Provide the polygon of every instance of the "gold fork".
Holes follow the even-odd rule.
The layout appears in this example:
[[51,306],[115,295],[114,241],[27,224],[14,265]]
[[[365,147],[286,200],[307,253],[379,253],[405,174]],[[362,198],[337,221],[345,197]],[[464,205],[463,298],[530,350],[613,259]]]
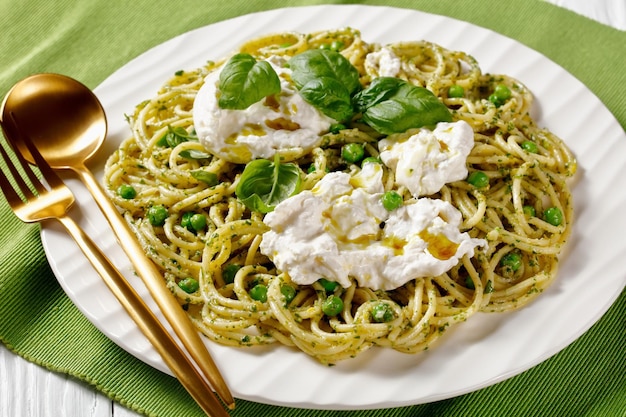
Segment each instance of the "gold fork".
[[[52,219],[58,220],[73,238],[109,288],[181,383],[208,416],[219,417],[228,417],[227,413],[213,391],[201,376],[196,368],[149,308],[117,269],[73,219],[68,215],[68,211],[75,201],[71,191],[50,167],[27,137],[21,139],[25,143],[34,159],[41,175],[47,184],[48,188],[43,184],[19,152],[14,152],[30,183],[30,187],[0,142],[0,151],[10,173],[21,192],[22,196],[14,189],[5,173],[0,168],[0,187],[14,213],[23,221],[29,223]],[[5,140],[10,141],[9,135],[5,133]]]

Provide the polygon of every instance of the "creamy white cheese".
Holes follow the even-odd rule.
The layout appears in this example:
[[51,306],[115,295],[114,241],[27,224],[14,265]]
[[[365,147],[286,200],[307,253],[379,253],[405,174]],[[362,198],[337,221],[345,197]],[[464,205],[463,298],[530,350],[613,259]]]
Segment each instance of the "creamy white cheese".
[[404,186],[416,197],[430,195],[439,191],[444,184],[466,178],[468,174],[466,163],[467,157],[473,148],[474,140],[473,130],[469,124],[463,121],[459,121],[452,123],[439,123],[433,131],[422,127],[416,134],[414,131],[390,136],[379,141],[380,159],[390,168],[394,171],[396,184]]
[[474,248],[486,244],[484,240],[470,238],[468,234],[458,231],[463,217],[458,210],[445,201],[424,198],[415,200],[389,213],[383,206],[380,199],[383,191],[381,165],[367,162],[362,171],[354,176],[341,172],[328,173],[311,191],[304,191],[280,203],[273,212],[266,215],[264,221],[271,229],[263,235],[260,250],[272,260],[279,270],[286,271],[295,283],[308,286],[322,277],[348,287],[354,277],[360,286],[375,289],[391,290],[419,277],[436,276],[452,268],[465,255],[474,256]]
[[195,99],[193,109],[194,126],[200,141],[208,151],[226,160],[237,163],[246,163],[253,159],[260,158],[270,159],[278,152],[286,159],[294,159],[318,146],[321,140],[321,134],[327,132],[334,120],[322,114],[299,95],[290,75],[292,70],[285,68],[286,61],[282,58],[275,56],[267,59],[278,75],[281,83],[281,93],[275,97],[278,100],[266,99],[253,104],[245,110],[237,110],[221,109],[218,104],[220,69],[214,71],[207,76]]
[[396,77],[401,69],[401,60],[389,47],[384,47],[377,51],[366,54],[364,65],[367,72],[375,77]]

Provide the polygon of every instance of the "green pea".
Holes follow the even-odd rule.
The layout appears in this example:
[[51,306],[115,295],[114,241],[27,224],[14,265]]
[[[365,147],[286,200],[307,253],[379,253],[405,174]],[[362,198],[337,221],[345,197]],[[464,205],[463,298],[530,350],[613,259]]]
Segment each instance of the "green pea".
[[525,140],[520,144],[521,148],[530,153],[538,153],[538,146],[536,143],[529,140]]
[[498,84],[495,88],[493,93],[488,97],[489,101],[493,103],[497,108],[504,104],[506,100],[508,100],[511,96],[511,92],[509,88],[502,84]]
[[268,301],[267,300],[267,288],[268,287],[263,284],[258,284],[249,290],[249,294],[251,298],[257,301],[264,302]]
[[382,164],[382,162],[380,158],[371,156],[369,157],[367,157],[362,160],[361,164],[362,168],[366,163],[373,163]]
[[561,210],[557,207],[550,207],[544,211],[544,220],[550,224],[554,226],[560,226],[563,220],[563,215]]
[[395,191],[391,190],[384,193],[381,197],[381,201],[384,207],[388,211],[392,211],[402,206],[404,201],[401,195]]
[[393,320],[394,314],[393,310],[389,304],[380,302],[373,306],[371,310],[371,314],[373,321],[380,323],[387,322]]
[[178,286],[184,291],[189,294],[196,292],[199,288],[199,282],[195,279],[191,277],[188,277],[183,279],[178,282]]
[[365,154],[363,145],[356,143],[348,143],[343,146],[341,150],[341,155],[343,159],[349,163],[356,163],[362,160]]
[[194,213],[190,212],[185,212],[181,217],[180,225],[185,228],[189,230],[191,230],[191,217],[192,217]]
[[235,276],[241,267],[240,265],[234,264],[229,264],[223,268],[222,275],[223,281],[224,279],[225,284],[229,284],[234,282]]
[[524,205],[523,207],[523,211],[526,218],[536,217],[536,211],[534,206],[528,205]]
[[465,92],[463,87],[455,84],[455,85],[450,86],[448,90],[448,97],[453,98],[459,98],[464,97]]
[[506,269],[512,272],[517,272],[522,265],[522,258],[520,254],[516,252],[509,252],[502,257],[500,261],[500,265]]
[[[310,164],[307,170],[307,173],[310,173],[308,174],[315,172],[316,170],[315,164]],[[330,171],[329,167],[327,165],[324,172],[329,173]]]
[[155,205],[157,206],[152,206],[148,209],[147,213],[147,217],[151,225],[156,226],[163,226],[168,215],[168,210],[162,205]]
[[333,317],[337,315],[343,311],[344,305],[343,301],[339,296],[331,295],[325,299],[322,303],[322,310],[325,315]]
[[131,186],[126,184],[123,184],[118,187],[117,192],[117,193],[121,198],[129,200],[135,198],[135,197],[137,193],[135,189]]
[[486,187],[489,183],[489,177],[484,172],[480,171],[474,171],[468,176],[467,181],[470,184],[477,188],[482,188]]
[[342,130],[346,129],[346,126],[343,124],[338,123],[336,124],[332,124],[329,129],[330,132],[335,134]]
[[291,302],[295,297],[296,293],[296,289],[293,286],[285,284],[281,285],[280,289],[281,293],[285,298],[285,300],[287,304]]
[[194,231],[199,232],[205,229],[207,224],[206,216],[202,214],[193,214],[190,218],[189,222],[191,227]]
[[321,278],[317,281],[324,289],[327,293],[329,293],[334,292],[338,285],[338,283],[334,281],[331,281],[325,278]]
[[202,214],[194,213],[190,212],[186,212],[182,215],[180,225],[193,232],[199,232],[205,229],[207,222],[206,217]]
[[489,101],[497,107],[501,107],[500,106],[505,103],[499,99],[495,94],[491,94],[488,98]]
[[495,87],[493,94],[497,97],[497,99],[503,102],[507,100],[511,97],[511,91],[506,85],[500,84]]
[[330,45],[330,49],[337,52],[343,49],[345,45],[342,41],[333,41]]

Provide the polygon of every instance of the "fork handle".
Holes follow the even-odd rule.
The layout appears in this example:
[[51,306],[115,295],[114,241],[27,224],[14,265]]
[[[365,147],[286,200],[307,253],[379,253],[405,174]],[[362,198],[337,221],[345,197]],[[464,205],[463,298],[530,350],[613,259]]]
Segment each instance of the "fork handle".
[[163,314],[217,394],[230,409],[235,409],[234,399],[218,368],[201,339],[198,331],[169,289],[164,284],[162,275],[153,262],[145,254],[137,238],[112,202],[106,195],[102,187],[88,168],[84,165],[70,167],[79,177],[91,194],[109,223],[121,247],[125,251],[133,265],[135,270],[144,283]]
[[163,359],[169,368],[206,414],[212,417],[229,417],[227,413],[213,391],[201,376],[196,368],[157,318],[119,271],[71,217],[63,216],[58,218],[104,281],[108,287]]

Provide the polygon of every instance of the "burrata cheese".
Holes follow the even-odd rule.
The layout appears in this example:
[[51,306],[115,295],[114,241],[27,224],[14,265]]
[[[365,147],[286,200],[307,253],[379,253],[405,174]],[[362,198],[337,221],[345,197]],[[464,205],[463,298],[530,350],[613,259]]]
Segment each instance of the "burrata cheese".
[[396,184],[407,188],[415,197],[431,195],[437,192],[447,183],[464,179],[468,176],[466,160],[474,145],[474,132],[470,125],[464,121],[438,123],[434,131],[425,128],[400,134],[392,135],[379,141],[380,158],[394,172]]
[[193,112],[194,126],[199,140],[208,151],[221,158],[234,163],[246,163],[256,158],[272,159],[277,152],[286,160],[297,158],[320,144],[322,134],[326,133],[334,120],[324,115],[300,96],[290,76],[291,70],[285,66],[286,62],[282,57],[274,56],[267,60],[278,75],[281,85],[281,94],[268,97],[242,110],[221,109],[218,104],[220,68],[208,74],[194,101]]
[[274,211],[266,215],[264,221],[271,229],[263,235],[260,251],[271,259],[279,270],[286,271],[294,282],[301,285],[310,285],[322,277],[348,288],[355,279],[359,286],[379,290],[392,290],[416,278],[440,275],[456,265],[464,255],[474,256],[474,249],[487,243],[483,240],[473,238],[459,230],[462,219],[461,213],[447,201],[425,198],[413,199],[394,211],[387,211],[380,200],[383,193],[381,165],[367,162],[357,175],[340,172],[329,173],[311,190],[304,191],[278,204]]

